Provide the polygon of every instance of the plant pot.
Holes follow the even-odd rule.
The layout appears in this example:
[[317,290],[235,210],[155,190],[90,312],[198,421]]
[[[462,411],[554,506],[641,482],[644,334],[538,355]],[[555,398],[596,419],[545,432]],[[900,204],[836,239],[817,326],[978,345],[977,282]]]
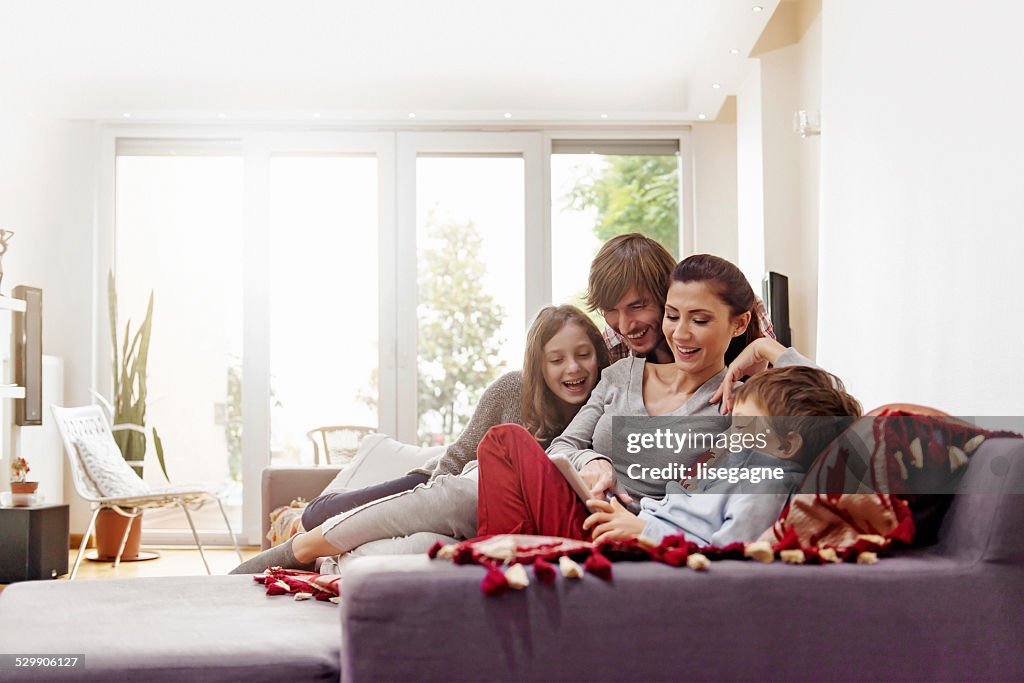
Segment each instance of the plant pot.
[[34,494],[38,488],[39,482],[11,482],[11,494]]
[[127,524],[133,521],[124,550],[121,557],[121,561],[132,561],[138,559],[142,524],[142,515],[132,519],[125,517],[110,509],[103,509],[98,514],[95,525],[95,536],[97,552],[97,559],[112,562],[116,557]]

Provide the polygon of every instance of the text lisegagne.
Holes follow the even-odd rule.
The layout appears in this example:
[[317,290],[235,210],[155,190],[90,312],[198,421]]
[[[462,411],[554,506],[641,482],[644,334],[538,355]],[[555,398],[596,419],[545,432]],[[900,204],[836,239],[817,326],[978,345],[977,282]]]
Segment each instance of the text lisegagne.
[[627,474],[631,479],[640,480],[654,480],[673,481],[684,480],[692,478],[704,480],[726,480],[730,483],[747,482],[754,484],[764,481],[784,479],[785,474],[784,469],[780,467],[715,467],[702,463],[692,466],[670,463],[661,467],[647,467],[634,463],[627,468]]

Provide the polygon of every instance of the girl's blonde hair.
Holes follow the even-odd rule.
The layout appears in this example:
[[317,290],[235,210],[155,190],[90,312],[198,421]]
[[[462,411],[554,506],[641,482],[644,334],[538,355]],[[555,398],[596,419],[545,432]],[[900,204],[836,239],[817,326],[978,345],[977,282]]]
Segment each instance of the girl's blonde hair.
[[560,434],[568,424],[564,419],[558,400],[549,389],[544,379],[544,346],[565,326],[572,323],[579,325],[584,331],[594,347],[599,373],[610,364],[609,353],[601,333],[591,319],[576,307],[569,305],[545,307],[539,311],[528,333],[523,366],[523,380],[521,400],[521,412],[524,428],[540,442],[547,442]]

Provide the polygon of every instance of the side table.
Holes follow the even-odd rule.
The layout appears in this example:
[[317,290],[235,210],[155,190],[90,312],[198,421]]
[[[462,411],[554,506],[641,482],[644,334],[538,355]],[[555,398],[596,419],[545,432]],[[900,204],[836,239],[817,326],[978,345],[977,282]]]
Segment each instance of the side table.
[[43,505],[28,507],[0,507],[0,583],[11,583],[19,581],[55,578],[68,572],[69,544],[69,505]]

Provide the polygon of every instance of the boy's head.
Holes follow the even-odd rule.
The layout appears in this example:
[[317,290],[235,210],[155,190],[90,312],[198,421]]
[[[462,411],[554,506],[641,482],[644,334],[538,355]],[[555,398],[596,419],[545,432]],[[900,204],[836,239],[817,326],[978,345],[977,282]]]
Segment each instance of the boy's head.
[[676,263],[671,254],[657,241],[637,233],[630,233],[612,238],[603,245],[594,259],[590,269],[586,302],[590,309],[601,312],[607,324],[625,339],[628,346],[635,354],[643,356],[656,349],[663,340],[661,325],[669,277]]
[[839,378],[823,370],[807,367],[787,367],[770,369],[747,380],[734,394],[733,417],[765,417],[766,424],[767,452],[778,457],[797,460],[807,465],[863,411],[860,403],[848,393]]

